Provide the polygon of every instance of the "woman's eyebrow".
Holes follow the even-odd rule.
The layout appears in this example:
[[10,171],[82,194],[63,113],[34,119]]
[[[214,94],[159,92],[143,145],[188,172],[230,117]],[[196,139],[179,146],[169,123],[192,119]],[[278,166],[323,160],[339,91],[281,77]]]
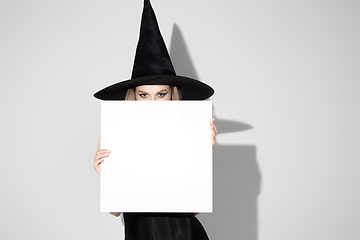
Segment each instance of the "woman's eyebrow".
[[165,89],[158,91],[157,93],[164,91],[168,91]]
[[[143,93],[147,93],[147,92],[142,90],[138,90],[139,94],[140,92]],[[164,89],[157,92],[158,93],[163,91],[167,91],[167,89]]]

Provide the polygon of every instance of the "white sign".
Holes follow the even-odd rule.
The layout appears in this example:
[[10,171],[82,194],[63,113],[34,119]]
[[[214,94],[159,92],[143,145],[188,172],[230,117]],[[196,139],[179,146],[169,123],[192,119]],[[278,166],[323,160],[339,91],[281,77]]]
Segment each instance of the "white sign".
[[212,144],[210,122],[212,118],[212,101],[102,101],[101,110],[101,133],[102,149],[112,150],[110,154],[101,165],[101,191],[100,203],[102,212],[212,212]]

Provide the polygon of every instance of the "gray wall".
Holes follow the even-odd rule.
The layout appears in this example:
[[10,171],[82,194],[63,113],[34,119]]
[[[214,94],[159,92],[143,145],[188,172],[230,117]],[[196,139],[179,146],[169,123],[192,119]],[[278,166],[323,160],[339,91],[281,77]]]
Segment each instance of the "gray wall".
[[[153,0],[152,2],[178,74],[196,77],[214,87],[216,92],[213,97],[215,122],[219,131],[214,152],[214,213],[199,216],[211,239],[300,240],[307,239],[316,240],[359,239],[358,222],[360,195],[359,190],[360,144],[360,63],[359,2],[355,1],[235,1]],[[1,173],[1,225],[0,238],[8,239],[121,239],[122,231],[120,219],[99,211],[99,177],[94,170],[92,164],[100,129],[100,104],[91,94],[106,86],[130,77],[135,49],[137,42],[143,1],[100,1],[67,0],[63,1],[0,1],[0,93],[1,115],[0,121]]]

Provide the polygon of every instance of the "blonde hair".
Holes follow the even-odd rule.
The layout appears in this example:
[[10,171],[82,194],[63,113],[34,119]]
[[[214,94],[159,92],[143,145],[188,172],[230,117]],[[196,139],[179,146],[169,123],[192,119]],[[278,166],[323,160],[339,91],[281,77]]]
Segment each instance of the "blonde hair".
[[[179,89],[175,86],[170,86],[171,92],[171,99],[172,101],[176,101],[181,100],[181,94]],[[136,100],[135,95],[135,88],[131,88],[127,90],[127,94],[126,95],[125,100]]]

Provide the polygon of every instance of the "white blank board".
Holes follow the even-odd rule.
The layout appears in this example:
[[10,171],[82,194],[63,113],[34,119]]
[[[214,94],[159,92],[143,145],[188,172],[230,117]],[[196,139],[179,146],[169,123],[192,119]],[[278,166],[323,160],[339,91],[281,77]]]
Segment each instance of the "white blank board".
[[101,101],[101,131],[102,149],[108,149],[112,152],[101,165],[100,208],[101,212],[212,212],[212,144],[210,122],[212,118],[212,101]]

